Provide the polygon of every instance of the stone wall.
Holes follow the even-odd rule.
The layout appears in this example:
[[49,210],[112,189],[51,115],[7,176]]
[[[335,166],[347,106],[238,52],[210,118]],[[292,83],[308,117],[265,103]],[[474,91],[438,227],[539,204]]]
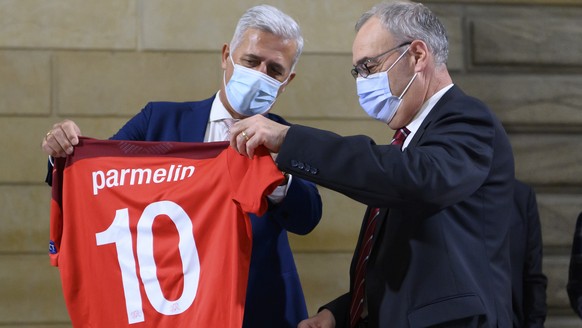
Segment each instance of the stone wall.
[[[219,0],[208,2],[188,0],[110,0],[88,1],[2,0],[0,7],[0,147],[5,153],[0,163],[0,327],[69,327],[68,317],[61,294],[58,270],[50,267],[47,254],[49,190],[43,183],[46,171],[46,158],[40,151],[39,142],[53,123],[68,118],[77,121],[85,135],[106,139],[150,100],[186,101],[207,98],[217,90],[222,80],[219,53],[222,45],[230,40],[236,21],[245,9],[259,2]],[[490,105],[507,127],[515,151],[517,176],[534,186],[538,194],[544,241],[544,269],[549,278],[548,299],[550,311],[546,327],[580,327],[580,322],[569,308],[565,289],[569,251],[575,219],[582,208],[582,107],[578,101],[582,99],[582,36],[579,20],[582,15],[582,4],[579,0],[433,1],[424,2],[440,15],[448,29],[451,45],[449,67],[457,84]],[[344,135],[369,134],[380,142],[392,134],[382,124],[371,122],[358,106],[354,82],[350,75],[353,26],[360,14],[376,2],[368,0],[271,0],[266,2],[279,7],[297,19],[303,29],[306,41],[304,54],[297,68],[298,75],[279,102],[275,111],[293,122],[332,130]],[[306,236],[290,236],[311,314],[321,304],[344,292],[348,286],[348,267],[365,207],[337,193],[321,188],[324,205],[324,219],[314,232]]]

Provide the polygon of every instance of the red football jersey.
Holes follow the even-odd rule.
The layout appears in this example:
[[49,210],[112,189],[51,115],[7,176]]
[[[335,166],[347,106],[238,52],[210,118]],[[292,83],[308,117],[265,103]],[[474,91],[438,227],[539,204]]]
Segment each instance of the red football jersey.
[[251,224],[246,212],[262,215],[267,209],[266,197],[284,179],[266,149],[261,148],[252,160],[237,153],[226,143],[199,143],[116,141],[82,138],[72,156],[56,160],[53,176],[50,234],[50,263],[59,267],[65,301],[74,327],[241,327],[252,244]]

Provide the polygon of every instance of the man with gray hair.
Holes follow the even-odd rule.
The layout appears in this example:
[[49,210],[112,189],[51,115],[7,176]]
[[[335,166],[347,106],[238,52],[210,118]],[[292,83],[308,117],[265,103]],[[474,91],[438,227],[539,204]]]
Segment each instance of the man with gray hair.
[[368,206],[352,261],[349,291],[321,308],[317,315],[300,323],[299,328],[366,327],[512,327],[511,278],[509,233],[513,194],[514,166],[512,151],[508,138],[500,122],[484,103],[467,95],[453,83],[446,66],[448,43],[445,29],[437,17],[423,4],[410,2],[387,2],[376,5],[357,22],[352,51],[353,65],[352,72],[361,106],[368,115],[397,131],[390,144],[379,144],[363,135],[343,137],[331,132],[299,125],[289,127],[255,116],[235,124],[231,130],[231,145],[242,154],[252,156],[256,147],[261,145],[278,154],[276,161],[280,169],[346,195]]
[[[235,121],[257,114],[282,124],[289,125],[284,119],[269,112],[278,97],[295,77],[294,68],[303,49],[303,40],[299,26],[292,18],[276,8],[264,4],[248,9],[239,20],[232,41],[222,47],[223,82],[218,93],[206,100],[180,103],[162,102],[152,102],[123,126],[111,139],[120,140],[201,142],[223,141],[228,139],[229,126]],[[269,208],[265,215],[258,217],[251,214],[253,241],[243,327],[255,328],[294,327],[303,319],[308,318],[304,297],[288,240],[287,231],[299,234],[307,234],[318,224],[322,213],[320,196],[314,184],[286,174],[286,181],[269,196]],[[54,157],[63,157],[71,154],[82,132],[73,121],[67,120],[54,125],[41,142],[44,153]],[[50,169],[46,180],[50,184]],[[218,317],[220,311],[228,309],[216,309]]]

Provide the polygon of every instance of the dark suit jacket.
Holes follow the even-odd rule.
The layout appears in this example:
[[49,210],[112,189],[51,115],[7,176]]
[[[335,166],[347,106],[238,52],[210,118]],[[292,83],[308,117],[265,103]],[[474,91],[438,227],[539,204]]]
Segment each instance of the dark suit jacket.
[[513,320],[513,327],[519,328],[524,327],[538,327],[543,328],[547,313],[546,296],[547,278],[542,271],[542,262],[543,248],[540,222],[537,205],[536,196],[532,188],[516,179],[514,189],[514,204],[512,212],[511,231],[511,246],[512,280]]
[[569,269],[569,274],[568,278],[567,291],[569,298],[571,307],[578,316],[582,319],[582,211],[577,218],[577,220],[573,240]]
[[[512,323],[511,290],[511,275],[508,238],[514,175],[513,155],[508,139],[500,123],[485,105],[453,86],[439,101],[428,115],[405,150],[393,145],[378,145],[366,136],[341,137],[331,132],[295,125],[289,129],[277,159],[279,168],[342,193],[369,206],[381,208],[375,235],[374,247],[367,264],[366,287],[370,327],[425,327],[473,317],[484,327],[510,327]],[[350,297],[348,293],[324,306],[332,311],[339,327],[347,327]],[[350,272],[353,276],[355,256]]]
[[[303,235],[311,231],[318,223],[322,214],[322,206],[320,197],[315,184],[293,177],[288,193],[280,204],[269,204],[269,209],[261,218],[251,214],[253,242],[243,326],[249,328],[296,327],[298,322],[308,317],[304,296],[288,240],[287,231]],[[123,126],[111,139],[119,140],[169,141],[192,142],[203,142],[212,104],[214,97],[202,101],[178,103],[168,102],[152,102]],[[269,118],[283,124],[289,124],[278,115],[268,114]]]

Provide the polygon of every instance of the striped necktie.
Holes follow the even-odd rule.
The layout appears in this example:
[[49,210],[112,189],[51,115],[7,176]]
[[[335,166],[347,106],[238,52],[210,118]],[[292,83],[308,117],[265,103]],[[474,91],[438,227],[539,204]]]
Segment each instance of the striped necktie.
[[399,129],[395,132],[391,142],[392,145],[397,145],[401,146],[403,145],[406,138],[410,133],[410,131],[405,127]]
[[[365,286],[366,266],[373,246],[375,229],[378,220],[379,208],[371,208],[365,227],[364,234],[359,247],[358,260],[356,265],[354,278],[353,280],[354,284],[352,290],[352,296],[350,306],[350,327],[353,328],[357,325],[361,318],[364,306],[365,294]],[[410,131],[405,127],[396,131],[391,141],[391,145],[395,145],[402,146]]]

